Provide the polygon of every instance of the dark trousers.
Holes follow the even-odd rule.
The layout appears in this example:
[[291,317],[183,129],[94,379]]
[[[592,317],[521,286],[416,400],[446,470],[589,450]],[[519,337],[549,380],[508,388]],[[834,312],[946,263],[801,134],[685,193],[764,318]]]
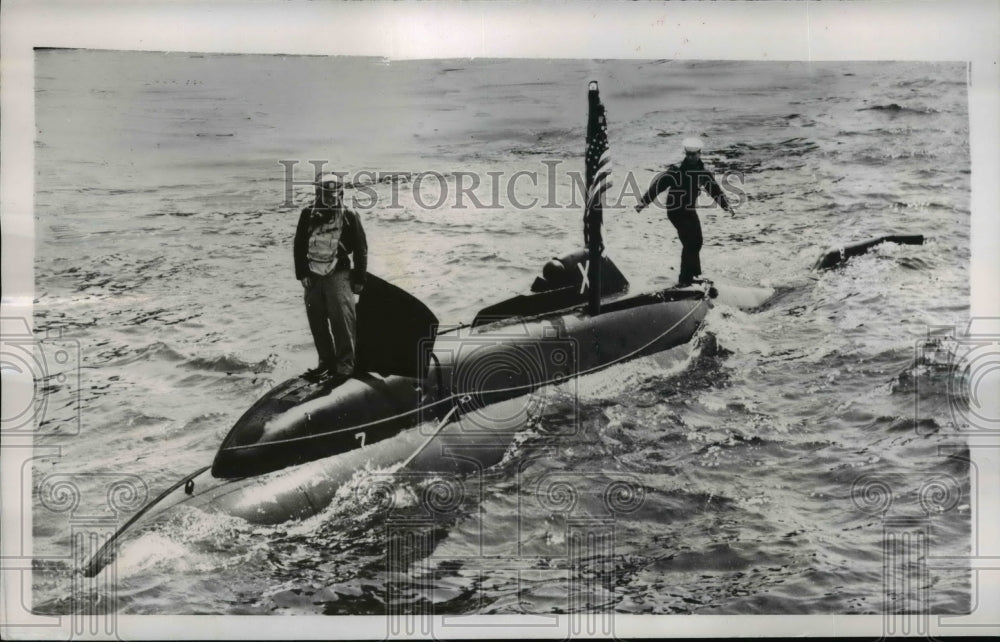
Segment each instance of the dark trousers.
[[668,218],[676,229],[682,246],[680,269],[678,282],[685,285],[690,284],[693,278],[701,274],[700,258],[699,254],[703,243],[703,239],[699,217],[694,209],[680,209],[678,210],[668,211]]
[[311,283],[305,290],[304,296],[308,320],[319,357],[319,367],[329,369],[343,375],[353,375],[355,360],[355,298],[350,286],[350,269],[339,269],[322,276],[311,274]]

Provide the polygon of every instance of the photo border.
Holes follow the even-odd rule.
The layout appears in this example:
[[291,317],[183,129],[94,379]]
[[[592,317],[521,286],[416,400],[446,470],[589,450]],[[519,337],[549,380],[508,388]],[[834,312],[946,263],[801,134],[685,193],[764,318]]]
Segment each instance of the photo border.
[[[2,316],[32,319],[34,242],[34,47],[199,52],[374,56],[391,60],[435,58],[574,58],[858,61],[869,60],[968,62],[971,172],[970,317],[1000,319],[999,215],[1000,136],[997,128],[1000,45],[1000,3],[990,1],[902,3],[782,2],[528,4],[523,2],[457,3],[328,3],[265,1],[150,2],[9,0],[0,6],[0,111],[3,115],[0,136],[0,225],[2,229]],[[5,637],[68,637],[63,617],[22,615],[31,585],[31,511],[22,509],[30,494],[32,436],[4,436],[0,458],[2,505],[2,594],[0,632]],[[297,616],[292,621],[272,616],[117,616],[119,638],[384,638],[386,628],[383,616]],[[616,636],[881,635],[883,615],[750,616],[617,616]],[[976,560],[970,559],[974,605],[1000,604],[1000,535],[997,531],[1000,448],[995,436],[969,437],[981,503],[973,519]],[[998,633],[1000,614],[975,612],[967,617],[933,616],[933,635]],[[517,629],[518,636],[552,637],[564,628]],[[482,637],[496,637],[496,627],[479,629]],[[326,38],[315,37],[321,25],[330,25]],[[461,630],[462,637],[477,636],[477,631]]]

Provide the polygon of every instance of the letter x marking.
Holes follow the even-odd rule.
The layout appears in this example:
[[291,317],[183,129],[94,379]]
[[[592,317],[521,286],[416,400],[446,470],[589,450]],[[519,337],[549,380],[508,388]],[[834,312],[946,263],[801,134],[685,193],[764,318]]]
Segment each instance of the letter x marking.
[[581,286],[580,293],[584,293],[589,286],[589,259],[583,264],[577,264],[578,268],[581,272],[583,279]]

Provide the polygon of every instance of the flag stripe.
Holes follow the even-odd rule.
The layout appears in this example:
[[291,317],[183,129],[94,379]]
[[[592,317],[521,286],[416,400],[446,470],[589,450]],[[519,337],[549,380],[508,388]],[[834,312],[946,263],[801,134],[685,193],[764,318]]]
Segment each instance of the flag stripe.
[[600,239],[600,229],[602,217],[602,206],[603,196],[613,184],[611,177],[611,156],[608,143],[606,114],[596,88],[592,87],[588,96],[589,107],[585,159],[585,168],[586,202],[584,214],[584,240],[589,246],[592,230],[595,238]]

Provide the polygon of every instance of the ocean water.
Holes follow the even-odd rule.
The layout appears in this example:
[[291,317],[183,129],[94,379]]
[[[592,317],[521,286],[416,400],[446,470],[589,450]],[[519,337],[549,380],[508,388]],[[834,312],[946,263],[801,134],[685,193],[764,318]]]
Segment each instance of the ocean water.
[[[84,609],[71,590],[80,516],[123,518],[185,474],[207,464],[237,416],[273,385],[313,365],[315,357],[291,260],[291,237],[310,188],[286,183],[286,165],[296,180],[309,180],[312,159],[355,176],[375,273],[413,292],[446,323],[468,322],[480,307],[526,290],[546,260],[580,245],[582,207],[574,198],[572,172],[582,172],[588,79],[600,81],[620,204],[605,210],[606,247],[637,292],[675,282],[680,246],[661,208],[634,213],[628,175],[643,190],[656,171],[679,159],[679,140],[694,134],[705,139],[705,162],[740,192],[737,218],[702,207],[704,273],[720,281],[775,287],[779,296],[755,313],[716,306],[684,354],[638,360],[587,377],[552,396],[498,466],[469,481],[447,510],[427,516],[418,500],[430,481],[398,479],[390,504],[417,536],[405,546],[359,476],[329,509],[304,522],[265,527],[195,511],[181,511],[122,550],[112,599],[119,613],[374,614],[397,611],[503,614],[605,610],[638,614],[872,613],[906,611],[906,601],[886,584],[884,546],[895,517],[909,517],[927,534],[929,556],[968,556],[972,529],[969,464],[961,395],[925,339],[969,320],[969,171],[966,69],[962,64],[465,60],[392,62],[372,59],[59,50],[36,52],[35,328],[68,349],[69,361],[49,366],[33,466],[34,608],[48,614]],[[924,246],[884,246],[838,270],[810,274],[812,263],[827,247],[893,232],[927,234]],[[940,614],[970,609],[969,571],[931,568],[925,606]],[[580,524],[599,524],[612,543],[575,558],[568,551]],[[478,177],[479,208],[455,194]],[[409,172],[409,179],[376,181],[379,172]],[[622,479],[630,484],[622,497],[607,494]]]

